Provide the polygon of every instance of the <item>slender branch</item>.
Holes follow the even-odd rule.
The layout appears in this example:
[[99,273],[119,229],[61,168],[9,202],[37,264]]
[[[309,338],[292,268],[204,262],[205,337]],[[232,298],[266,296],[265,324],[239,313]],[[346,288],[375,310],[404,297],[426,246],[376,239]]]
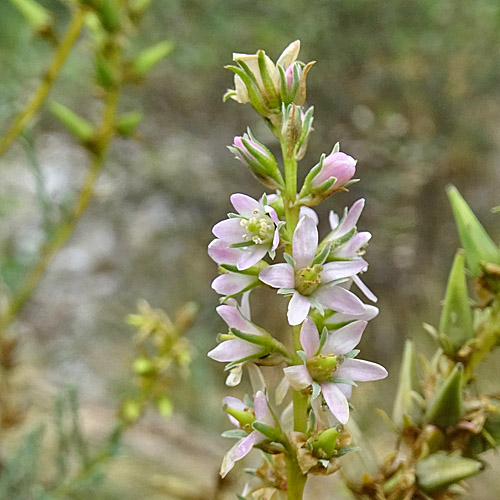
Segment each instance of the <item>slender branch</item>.
[[19,113],[17,117],[0,140],[0,157],[5,153],[16,139],[22,132],[40,108],[43,103],[66,60],[82,29],[86,14],[82,8],[76,8],[74,12],[67,31],[58,48],[36,91],[24,109]]
[[[92,197],[97,179],[104,163],[108,147],[115,133],[115,120],[121,87],[117,86],[108,90],[106,96],[102,124],[96,135],[96,141],[92,162],[83,183],[81,191],[68,219],[61,225],[52,239],[48,241],[42,249],[39,259],[28,273],[23,283],[8,305],[4,314],[0,319],[0,339],[6,328],[10,325],[31,295],[41,280],[52,260],[65,244],[73,232],[77,223],[87,208]],[[121,62],[121,48],[117,53],[117,59]]]

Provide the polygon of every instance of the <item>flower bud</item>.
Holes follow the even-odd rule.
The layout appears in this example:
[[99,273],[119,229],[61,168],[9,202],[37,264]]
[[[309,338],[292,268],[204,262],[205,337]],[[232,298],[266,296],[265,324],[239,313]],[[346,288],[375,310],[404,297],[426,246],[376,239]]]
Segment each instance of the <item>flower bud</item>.
[[482,273],[482,265],[485,263],[500,264],[500,250],[489,236],[468,205],[454,186],[448,186],[447,191],[448,197],[453,211],[461,242],[464,249],[468,267],[476,279]]
[[356,169],[356,160],[347,154],[335,150],[325,157],[318,172],[311,182],[311,185],[315,188],[320,187],[332,178],[336,178],[334,182],[327,190],[329,194],[339,189],[350,180],[354,176]]
[[263,184],[267,187],[274,189],[283,188],[284,182],[276,161],[270,150],[266,148],[263,144],[256,140],[248,128],[248,133],[234,138],[234,144],[227,149],[234,153],[236,158],[249,168],[253,175]]
[[285,139],[285,154],[287,158],[294,158],[298,161],[302,159],[306,152],[309,136],[312,130],[313,114],[313,106],[304,112],[303,108],[294,104],[291,104],[286,107],[283,105],[282,116],[281,137]]
[[173,42],[166,40],[145,49],[138,54],[132,64],[132,69],[135,76],[140,78],[145,76],[148,71],[165,57],[171,53],[174,48]]
[[444,489],[451,485],[461,481],[478,473],[482,470],[483,466],[481,462],[459,456],[449,456],[442,453],[436,453],[417,463],[416,471],[417,483],[423,490],[429,493]]
[[49,11],[44,7],[34,0],[11,0],[11,2],[21,13],[36,31],[42,33],[50,27],[52,23],[52,17]]
[[450,274],[447,287],[445,301],[440,321],[439,330],[440,334],[445,335],[450,339],[453,347],[457,350],[461,347],[474,336],[472,311],[469,302],[466,283],[464,263],[465,257],[463,251],[460,251],[456,254]]

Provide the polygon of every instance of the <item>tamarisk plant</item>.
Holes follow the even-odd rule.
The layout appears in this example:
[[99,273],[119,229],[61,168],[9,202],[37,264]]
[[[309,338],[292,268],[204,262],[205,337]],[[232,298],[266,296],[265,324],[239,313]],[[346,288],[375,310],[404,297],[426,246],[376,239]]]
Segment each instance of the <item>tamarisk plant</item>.
[[[233,54],[234,64],[227,67],[234,72],[234,88],[224,95],[242,104],[249,103],[262,117],[281,145],[282,166],[265,145],[250,131],[235,138],[230,150],[264,186],[275,191],[254,199],[242,193],[233,194],[230,199],[235,211],[212,228],[216,239],[209,244],[209,254],[219,266],[220,275],[213,282],[213,289],[224,297],[217,311],[228,326],[228,331],[218,336],[219,343],[208,356],[226,364],[228,386],[238,385],[245,365],[253,380],[254,394],[241,400],[231,396],[224,399],[224,409],[235,428],[223,434],[238,440],[225,457],[220,471],[223,478],[236,463],[256,447],[265,453],[264,465],[255,473],[256,479],[247,485],[240,499],[302,499],[308,474],[331,474],[340,468],[339,457],[352,450],[350,433],[346,425],[349,419],[349,398],[357,382],[386,378],[387,372],[381,365],[358,359],[357,347],[368,321],[378,314],[376,306],[364,304],[350,289],[353,282],[371,302],[377,299],[358,276],[369,268],[364,258],[364,249],[371,235],[356,229],[364,204],[362,198],[340,215],[330,211],[331,231],[320,241],[317,216],[313,208],[334,194],[346,190],[355,180],[356,160],[341,151],[338,143],[309,170],[300,189],[297,185],[298,162],[304,157],[313,123],[313,107],[306,107],[306,77],[314,62],[304,64],[298,60],[300,41],[288,45],[275,64],[261,49],[255,54]],[[254,289],[260,287],[273,288],[288,301],[287,321],[290,326],[289,340],[283,343],[250,316],[250,298]],[[258,365],[274,366],[283,379],[272,396]],[[292,402],[283,409],[282,404],[291,387]]]
[[[500,342],[500,250],[489,236],[455,187],[448,187],[448,194],[463,248],[458,251],[454,259],[447,286],[441,317],[437,328],[424,325],[437,344],[436,352],[429,361],[419,352],[423,374],[419,375],[415,344],[408,340],[404,351],[397,394],[393,411],[391,427],[398,436],[396,449],[379,464],[367,441],[359,434],[357,443],[360,447],[358,459],[343,465],[343,470],[347,484],[357,499],[397,500],[410,499],[428,499],[451,500],[467,496],[465,479],[479,474],[484,468],[483,452],[500,445],[500,402],[498,395],[481,393],[478,389],[481,381],[475,370]],[[475,287],[475,298],[471,299],[468,293],[467,278],[473,279]]]

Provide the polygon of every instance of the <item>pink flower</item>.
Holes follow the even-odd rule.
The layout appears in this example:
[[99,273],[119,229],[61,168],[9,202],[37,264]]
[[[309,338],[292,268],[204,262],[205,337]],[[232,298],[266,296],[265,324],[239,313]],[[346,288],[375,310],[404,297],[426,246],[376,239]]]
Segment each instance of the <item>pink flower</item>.
[[[350,209],[345,211],[343,218],[339,221],[339,217],[335,212],[331,211],[329,216],[329,220],[332,231],[324,240],[332,243],[332,249],[330,253],[330,258],[355,260],[360,259],[364,252],[364,249],[371,238],[371,234],[365,231],[361,232],[357,231],[356,226],[365,204],[365,199],[359,199],[354,203]],[[377,298],[373,293],[362,281],[358,276],[353,276],[352,279],[365,296],[373,302],[377,302]]]
[[319,187],[331,178],[335,178],[336,179],[334,183],[327,191],[332,191],[338,189],[350,180],[351,180],[355,173],[357,160],[346,154],[341,152],[332,152],[322,160],[322,167],[316,176],[312,179],[311,184],[314,187]]
[[[320,336],[314,322],[309,316],[302,325],[300,336],[301,344],[305,352],[305,364],[288,367],[284,369],[285,376],[289,384],[296,390],[303,390],[314,384],[318,386],[328,407],[337,420],[343,424],[347,423],[349,416],[349,409],[348,400],[352,392],[352,386],[342,380],[357,381],[370,381],[382,379],[388,375],[386,369],[380,365],[367,361],[347,357],[359,343],[367,323],[366,321],[355,321],[333,332],[329,333],[323,346],[321,348]],[[312,396],[315,400],[314,388]]]
[[260,202],[246,195],[238,193],[231,196],[231,202],[238,213],[226,220],[220,222],[213,227],[213,234],[226,244],[228,248],[237,251],[230,256],[236,257],[236,265],[238,270],[245,270],[251,267],[261,260],[269,252],[272,258],[280,240],[278,227],[279,221],[275,210],[264,202]]
[[[233,296],[248,290],[259,284],[258,277],[254,274],[250,274],[243,272],[234,272],[226,269],[226,272],[217,277],[212,283],[212,288],[218,293],[225,296]],[[208,254],[214,261],[223,267],[226,266],[236,269],[236,265],[242,254],[241,250],[237,248],[231,248],[223,240],[215,239],[208,245]]]
[[321,310],[325,308],[344,313],[357,315],[365,313],[365,306],[355,295],[339,285],[340,281],[353,276],[366,268],[367,264],[364,260],[331,262],[324,264],[327,256],[316,256],[318,245],[318,231],[314,219],[305,215],[300,219],[293,236],[292,249],[292,261],[269,266],[259,272],[259,280],[275,288],[279,288],[279,293],[292,295],[288,308],[288,320],[290,325],[297,325],[303,322],[312,306]]
[[[266,436],[253,429],[247,436],[240,439],[226,454],[223,460],[220,473],[222,477],[225,477],[229,471],[233,468],[236,461],[240,460],[250,453],[254,445],[266,440]],[[267,400],[263,391],[258,391],[254,398],[253,412],[255,417],[254,421],[263,423],[274,427],[275,423],[267,405]],[[224,404],[237,410],[246,411],[250,410],[244,402],[236,398],[227,396],[224,400]],[[240,422],[229,414],[229,419],[236,427],[240,427]]]

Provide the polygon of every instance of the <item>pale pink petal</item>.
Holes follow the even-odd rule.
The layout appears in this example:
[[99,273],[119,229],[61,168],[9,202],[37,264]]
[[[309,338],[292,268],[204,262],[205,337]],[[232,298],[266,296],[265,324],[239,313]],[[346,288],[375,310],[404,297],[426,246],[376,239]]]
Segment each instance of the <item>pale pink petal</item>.
[[263,374],[260,368],[256,364],[249,362],[250,363],[245,363],[249,374],[252,390],[253,393],[257,393],[259,391],[266,391],[266,382],[264,378]]
[[231,195],[230,200],[232,204],[235,209],[239,214],[247,217],[255,215],[254,210],[262,211],[262,205],[256,200],[244,194],[238,193]]
[[311,217],[303,216],[298,223],[293,236],[292,249],[292,255],[295,261],[297,269],[301,269],[310,265],[314,259],[318,245],[318,230],[315,222]]
[[[237,398],[229,396],[226,396],[223,400],[224,405],[226,405],[232,408],[240,410],[245,410],[246,406],[242,401]],[[239,427],[239,423],[233,416],[228,414],[229,415],[227,415],[229,419],[234,426]]]
[[294,288],[295,284],[294,279],[294,269],[289,263],[281,263],[279,264],[271,265],[261,270],[259,274],[259,279],[266,284],[275,288]]
[[378,364],[364,360],[352,359],[345,359],[335,373],[336,377],[357,381],[368,381],[379,380],[387,377],[388,373],[384,367]]
[[254,445],[266,439],[263,435],[256,431],[254,431],[246,437],[239,441],[239,444],[235,451],[233,457],[234,461],[238,461],[247,455],[252,449]]
[[239,258],[237,262],[237,266],[238,270],[244,270],[249,268],[256,264],[264,257],[270,247],[266,245],[253,245],[244,249],[241,253]]
[[302,325],[300,335],[300,341],[308,359],[314,356],[318,350],[320,341],[318,330],[314,322],[311,317],[307,317]]
[[343,355],[353,350],[358,344],[367,325],[367,321],[355,321],[335,331],[331,331],[322,349],[322,353],[327,354],[338,354]]
[[[353,276],[352,278],[360,290],[367,298],[373,302],[377,302],[378,300],[376,296],[373,293],[364,283],[358,276]],[[373,306],[365,306],[368,307],[375,307]],[[377,315],[378,313],[378,308],[374,308],[377,309]]]
[[237,442],[226,454],[223,459],[220,472],[221,477],[224,478],[232,469],[236,461],[241,459],[249,453],[253,447],[253,445],[258,443],[258,442],[262,441],[262,435],[260,435],[254,431],[246,437]]
[[241,332],[250,333],[258,335],[262,335],[262,332],[255,327],[252,323],[242,316],[241,312],[234,307],[229,305],[224,305],[217,306],[216,310],[217,312],[227,324],[229,328],[235,328]]
[[287,68],[291,64],[297,60],[298,54],[300,50],[300,40],[296,40],[288,45],[284,50],[280,56],[277,61],[277,65],[284,67],[282,68]]
[[250,303],[249,299],[250,295],[250,291],[243,293],[241,300],[241,304],[240,309],[242,316],[246,319],[250,321],[251,320]]
[[304,321],[308,314],[311,306],[309,299],[297,292],[295,292],[289,302],[287,316],[289,324],[292,326],[298,325]]
[[354,260],[352,261],[340,261],[330,262],[324,265],[321,275],[321,281],[326,284],[332,281],[353,276],[367,268],[367,263],[362,260]]
[[208,253],[211,258],[218,264],[223,264],[236,265],[238,258],[241,256],[242,252],[239,248],[230,248],[227,243],[219,239],[215,239],[209,244],[208,249]]
[[334,256],[341,258],[350,258],[356,255],[358,251],[368,243],[371,238],[371,234],[368,232],[359,232],[352,237],[349,241],[334,251]]
[[299,218],[304,217],[302,216],[307,216],[313,219],[314,220],[316,225],[320,224],[319,223],[319,219],[316,213],[312,208],[304,206],[301,206],[299,212]]
[[365,204],[365,199],[360,199],[355,202],[350,209],[346,217],[342,222],[336,229],[330,238],[338,238],[342,236],[347,233],[356,226]]
[[290,385],[287,378],[285,377],[284,376],[278,385],[275,392],[275,401],[277,405],[280,405],[283,401],[287,394],[290,387]]
[[340,423],[345,424],[348,422],[349,416],[349,407],[347,399],[343,393],[337,386],[337,384],[328,382],[321,385],[323,396],[332,414],[338,419]]
[[349,384],[340,383],[336,383],[336,385],[346,397],[349,400],[351,398],[352,394],[353,386]]
[[271,249],[272,250],[276,250],[278,247],[280,242],[280,238],[279,231],[277,228],[274,233],[273,238]]
[[233,295],[240,292],[248,286],[256,281],[256,277],[254,276],[240,274],[234,273],[228,273],[218,276],[212,283],[212,288],[218,293],[222,295]]
[[267,204],[264,208],[265,212],[266,213],[270,216],[273,222],[277,225],[279,224],[279,219],[275,210],[275,209],[268,205]]
[[273,418],[269,410],[268,406],[267,399],[263,391],[259,391],[255,394],[254,401],[254,408],[255,414],[257,421],[273,426],[275,425]]
[[329,213],[329,221],[331,229],[333,230],[338,226],[339,222],[339,217],[332,209]]
[[218,238],[228,243],[228,244],[239,243],[244,241],[243,237],[246,233],[246,229],[240,224],[242,219],[238,218],[229,218],[231,219],[226,219],[216,224],[212,229],[213,234]]
[[306,366],[304,365],[295,365],[287,367],[283,370],[287,379],[292,387],[296,390],[301,390],[305,389],[310,386],[314,382]]
[[262,347],[245,341],[241,339],[231,339],[222,342],[207,354],[210,358],[220,362],[230,362],[245,358],[254,354],[260,351]]
[[340,312],[356,315],[364,314],[365,310],[365,307],[358,297],[351,292],[339,286],[331,284],[322,286],[312,295],[325,307]]
[[377,316],[380,310],[376,307],[371,305],[365,305],[366,310],[362,314],[356,315],[341,313],[336,313],[331,316],[328,320],[329,323],[333,324],[337,323],[341,323],[354,320],[360,320],[369,321]]

